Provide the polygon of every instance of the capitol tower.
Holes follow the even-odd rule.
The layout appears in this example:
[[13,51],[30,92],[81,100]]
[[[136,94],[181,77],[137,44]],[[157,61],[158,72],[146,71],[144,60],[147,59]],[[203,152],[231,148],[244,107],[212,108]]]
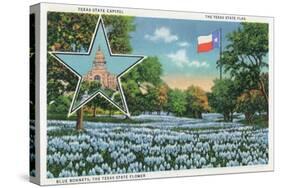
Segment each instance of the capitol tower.
[[106,62],[105,57],[100,47],[100,45],[95,55],[95,59],[94,59],[92,68],[83,78],[88,81],[95,81],[100,83],[102,88],[107,89],[116,90],[117,88],[117,79],[115,75],[108,72],[106,65]]

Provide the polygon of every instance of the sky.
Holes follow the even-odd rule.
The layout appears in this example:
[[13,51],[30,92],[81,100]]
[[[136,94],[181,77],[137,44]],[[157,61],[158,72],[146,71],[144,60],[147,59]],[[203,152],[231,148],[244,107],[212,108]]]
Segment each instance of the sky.
[[131,33],[131,42],[133,49],[133,54],[152,56],[158,56],[164,72],[162,79],[172,88],[186,89],[189,85],[197,85],[207,91],[210,91],[214,79],[219,77],[219,71],[216,67],[216,62],[219,57],[219,48],[215,49],[209,52],[201,53],[197,53],[197,36],[208,35],[220,28],[222,29],[222,41],[223,47],[227,45],[226,34],[235,30],[241,25],[238,23],[230,22],[205,21],[155,18],[151,18],[135,17],[136,31]]

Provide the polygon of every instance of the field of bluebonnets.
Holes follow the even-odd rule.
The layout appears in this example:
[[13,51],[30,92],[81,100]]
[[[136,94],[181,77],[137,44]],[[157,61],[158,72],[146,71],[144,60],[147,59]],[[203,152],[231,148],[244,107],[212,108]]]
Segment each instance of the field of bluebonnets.
[[228,123],[215,121],[221,116],[218,114],[204,114],[201,120],[189,118],[182,118],[170,116],[148,115],[141,115],[133,118],[136,120],[146,120],[142,123],[126,124],[118,123],[84,122],[85,127],[85,131],[81,132],[75,131],[75,121],[64,121],[48,120],[48,139],[47,174],[48,178],[111,174],[139,172],[164,171],[174,170],[238,166],[253,165],[260,165],[268,163],[268,129],[242,125],[236,122]]

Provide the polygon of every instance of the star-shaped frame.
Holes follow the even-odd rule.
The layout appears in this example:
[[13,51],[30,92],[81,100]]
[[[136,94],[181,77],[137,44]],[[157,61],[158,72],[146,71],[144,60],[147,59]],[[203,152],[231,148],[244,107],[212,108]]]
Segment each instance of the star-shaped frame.
[[[121,82],[121,77],[142,61],[146,56],[139,55],[123,54],[113,54],[110,47],[109,40],[108,40],[103,20],[101,16],[99,16],[94,33],[93,34],[88,51],[83,53],[77,52],[66,52],[52,51],[48,53],[61,63],[73,73],[78,77],[78,81],[72,101],[69,109],[68,116],[70,116],[89,102],[94,98],[99,95],[101,96],[113,105],[123,113],[128,116],[130,116],[129,110],[126,101]],[[86,62],[89,64],[93,58],[94,52],[94,46],[101,45],[96,43],[96,41],[100,41],[101,43],[105,43],[105,48],[109,56],[110,60],[108,63],[112,64],[111,67],[113,71],[116,75],[117,83],[117,90],[120,94],[122,106],[114,101],[113,97],[108,96],[105,91],[101,88],[96,89],[88,96],[82,101],[76,105],[78,95],[81,89],[81,85],[85,80],[82,78],[85,76],[85,72],[90,71],[89,66],[82,70],[81,65]]]

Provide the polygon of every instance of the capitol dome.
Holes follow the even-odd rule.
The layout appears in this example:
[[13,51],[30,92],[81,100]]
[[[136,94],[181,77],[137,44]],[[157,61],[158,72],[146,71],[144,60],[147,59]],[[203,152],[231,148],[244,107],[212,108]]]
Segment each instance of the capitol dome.
[[101,50],[100,46],[99,46],[95,56],[95,61],[94,59],[95,63],[105,63],[105,58],[103,52]]

